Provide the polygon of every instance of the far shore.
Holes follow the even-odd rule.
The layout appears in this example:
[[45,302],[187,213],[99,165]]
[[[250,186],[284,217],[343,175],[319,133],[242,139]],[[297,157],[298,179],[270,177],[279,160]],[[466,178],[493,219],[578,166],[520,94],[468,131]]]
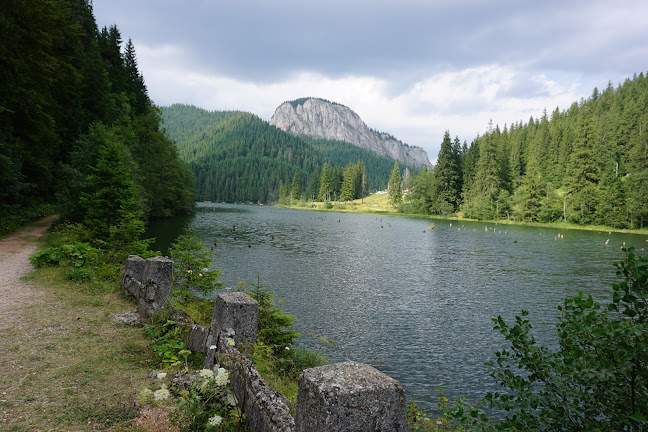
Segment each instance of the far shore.
[[373,194],[364,198],[346,202],[336,201],[329,202],[332,208],[328,208],[324,202],[310,201],[294,201],[290,204],[274,204],[275,207],[302,210],[310,210],[330,212],[374,214],[385,216],[397,216],[435,220],[464,221],[488,223],[503,225],[511,225],[565,229],[621,233],[626,234],[635,234],[648,236],[648,228],[641,229],[622,229],[597,225],[579,225],[566,222],[554,222],[550,223],[515,221],[503,219],[497,220],[480,220],[461,217],[457,215],[449,216],[416,214],[399,212],[389,204],[387,194]]

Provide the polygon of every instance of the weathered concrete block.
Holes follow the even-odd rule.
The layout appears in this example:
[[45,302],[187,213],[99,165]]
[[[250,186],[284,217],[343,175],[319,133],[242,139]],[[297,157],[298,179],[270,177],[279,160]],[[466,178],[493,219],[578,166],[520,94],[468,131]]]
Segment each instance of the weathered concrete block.
[[397,381],[368,365],[349,361],[305,370],[300,375],[295,422],[297,432],[374,431],[406,431],[405,391]]
[[137,300],[140,297],[144,279],[146,267],[146,260],[136,255],[131,255],[126,259],[124,273],[121,286],[123,292],[136,298]]
[[[230,328],[234,330],[235,334],[234,339],[237,344],[242,343],[255,343],[257,335],[259,314],[259,305],[252,297],[242,292],[224,292],[217,295],[211,327],[211,333],[215,339],[217,338],[221,331]],[[217,339],[213,340],[217,343]]]
[[142,288],[138,303],[137,313],[144,318],[148,318],[156,312],[166,304],[170,296],[173,279],[173,269],[174,265],[172,260],[163,257],[147,258]]
[[289,401],[284,397],[278,394],[269,387],[254,365],[251,359],[247,358],[234,347],[227,344],[227,338],[236,338],[232,329],[225,329],[221,333],[218,343],[218,354],[221,359],[221,366],[227,368],[230,372],[231,387],[239,403],[239,407],[243,410],[246,416],[250,430],[257,432],[294,432],[295,424],[294,419],[290,414]]
[[192,324],[190,331],[186,335],[184,340],[187,348],[193,351],[205,354],[207,353],[207,346],[208,338],[211,328],[203,326],[196,324]]

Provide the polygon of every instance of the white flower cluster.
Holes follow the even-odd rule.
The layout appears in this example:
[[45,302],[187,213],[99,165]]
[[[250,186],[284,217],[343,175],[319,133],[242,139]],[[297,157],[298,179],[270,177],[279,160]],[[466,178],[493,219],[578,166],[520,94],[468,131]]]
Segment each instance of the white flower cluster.
[[215,375],[214,379],[217,386],[221,387],[226,386],[229,382],[229,374],[227,370],[223,368],[218,368],[217,372]]
[[162,401],[167,399],[171,396],[169,390],[163,387],[153,393],[154,399],[156,401]]
[[210,426],[216,426],[220,425],[222,421],[222,417],[218,415],[214,415],[213,417],[209,418],[208,422]]
[[212,370],[208,369],[202,369],[199,373],[200,376],[204,378],[211,379],[214,377],[214,373]]
[[144,404],[149,402],[149,401],[153,395],[153,392],[149,389],[147,388],[142,390],[139,394],[137,398],[137,400],[140,404]]
[[231,406],[236,406],[237,404],[237,400],[234,394],[230,391],[228,391],[226,396],[227,398],[227,403]]
[[161,372],[159,373],[157,373],[156,377],[158,378],[156,379],[163,380],[167,375],[167,373]]

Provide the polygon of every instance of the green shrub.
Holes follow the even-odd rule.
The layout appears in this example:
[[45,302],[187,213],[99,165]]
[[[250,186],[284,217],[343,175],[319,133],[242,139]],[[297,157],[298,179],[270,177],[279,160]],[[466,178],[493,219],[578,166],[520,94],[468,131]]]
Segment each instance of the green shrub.
[[158,359],[165,367],[179,369],[184,367],[186,370],[190,367],[201,367],[204,358],[201,354],[189,351],[184,342],[184,336],[186,333],[186,329],[175,321],[167,318],[163,312],[151,318],[151,324],[145,325],[145,330],[152,343],[152,349]]
[[[259,305],[259,321],[257,337],[257,342],[270,347],[274,350],[275,355],[285,356],[287,351],[289,351],[299,334],[292,329],[294,316],[283,313],[281,309],[277,308],[274,298],[266,289],[265,284],[260,281],[260,277],[257,274],[257,281],[250,283],[252,288],[243,290],[249,295],[257,301]],[[247,284],[241,283],[241,288]]]
[[78,268],[95,261],[98,255],[98,250],[94,248],[88,243],[80,243],[62,244],[58,246],[49,247],[37,253],[30,258],[31,263],[37,267],[49,267],[54,266]]
[[79,282],[84,281],[88,281],[92,280],[92,274],[90,270],[85,268],[72,268],[66,273],[65,277],[66,279],[75,281]]
[[634,249],[626,249],[626,258],[617,267],[621,282],[613,285],[611,300],[605,307],[582,293],[565,300],[557,326],[558,334],[558,346],[552,349],[538,344],[533,334],[527,311],[516,317],[514,325],[509,325],[500,317],[494,318],[495,327],[507,340],[507,347],[496,353],[496,360],[490,363],[492,375],[504,391],[486,394],[485,401],[490,407],[505,413],[505,420],[494,421],[487,418],[482,410],[465,407],[460,403],[444,414],[456,423],[467,425],[478,430],[526,430],[581,431],[589,430],[644,431],[648,428],[648,311],[648,259],[634,255]]
[[179,236],[175,243],[169,248],[169,255],[175,261],[174,274],[174,283],[173,296],[175,301],[183,303],[192,298],[196,298],[196,295],[208,297],[217,289],[221,288],[224,284],[218,282],[220,275],[220,270],[216,269],[212,270],[208,269],[212,264],[212,253],[206,249],[204,244],[200,242],[190,229],[186,234]]

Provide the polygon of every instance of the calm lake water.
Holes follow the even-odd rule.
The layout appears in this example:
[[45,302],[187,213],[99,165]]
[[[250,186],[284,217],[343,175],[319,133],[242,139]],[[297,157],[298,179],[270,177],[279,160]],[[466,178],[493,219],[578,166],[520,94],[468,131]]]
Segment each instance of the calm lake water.
[[[151,225],[151,234],[161,238],[157,248],[164,249],[182,226],[189,224],[209,248],[216,241],[213,267],[222,269],[221,280],[231,287],[238,281],[255,281],[257,274],[281,302],[285,311],[296,316],[295,329],[302,335],[297,342],[322,350],[331,361],[353,360],[370,364],[401,382],[409,396],[430,412],[436,406],[437,386],[445,387],[447,396],[461,396],[475,402],[488,391],[497,390],[485,364],[503,344],[503,339],[493,329],[492,318],[501,315],[510,322],[523,309],[527,309],[539,339],[550,343],[559,307],[565,298],[581,291],[592,294],[596,300],[606,301],[612,284],[616,279],[614,264],[622,259],[621,245],[636,246],[638,253],[648,246],[645,236],[598,232],[499,225],[472,222],[434,221],[435,229],[429,229],[430,220],[369,215],[315,212],[243,205],[200,204],[194,218]],[[325,345],[319,340],[320,336],[337,341],[335,347]]]

